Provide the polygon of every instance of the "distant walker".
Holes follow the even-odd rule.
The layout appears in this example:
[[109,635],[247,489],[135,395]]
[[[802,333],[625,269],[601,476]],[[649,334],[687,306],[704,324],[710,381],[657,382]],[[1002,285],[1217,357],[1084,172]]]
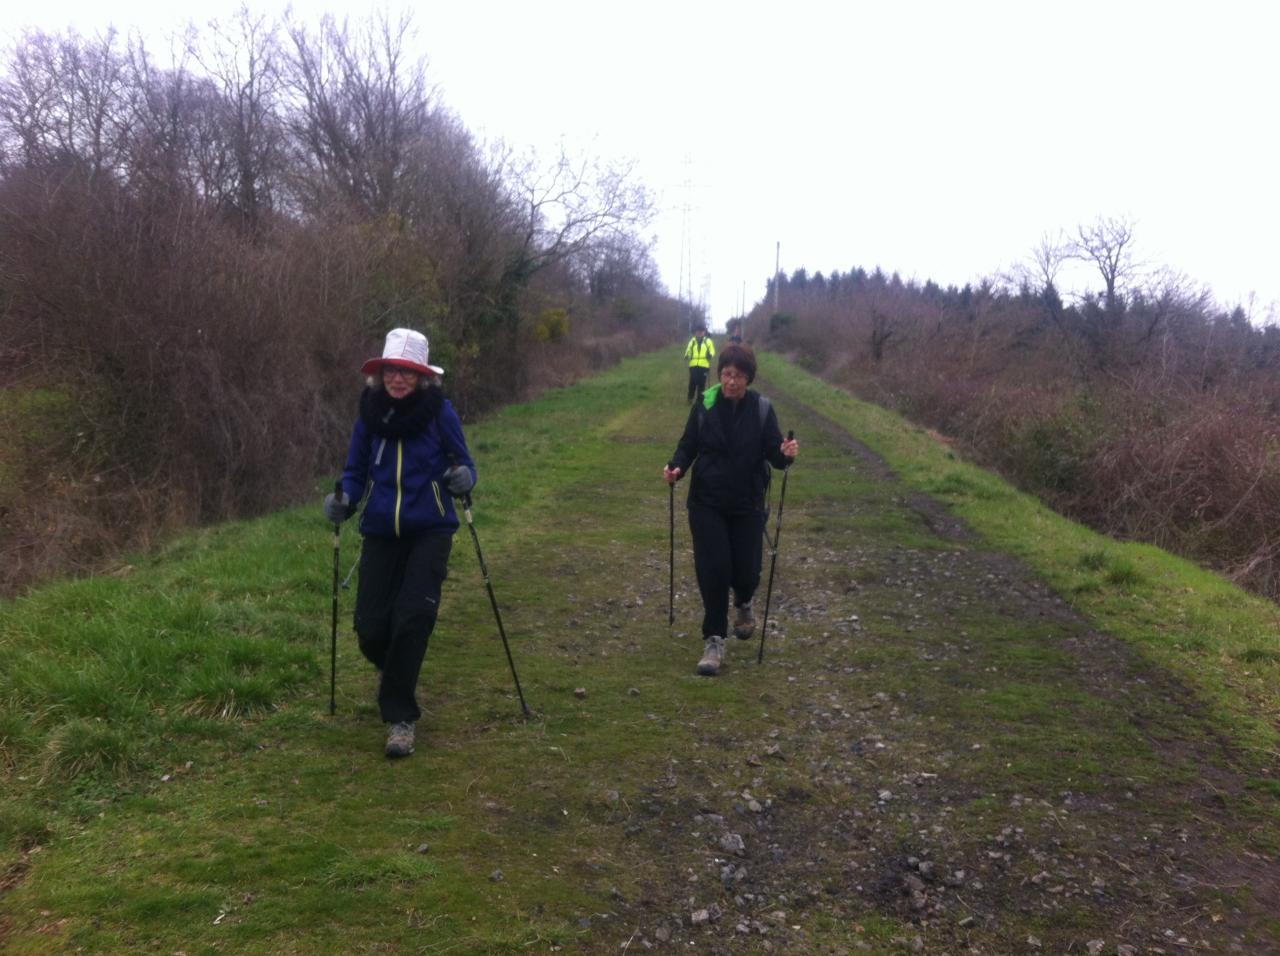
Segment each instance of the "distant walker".
[[706,334],[706,327],[700,324],[695,328],[693,337],[689,341],[685,351],[685,356],[689,364],[689,381],[686,402],[690,404],[701,401],[705,389],[711,361],[716,355],[714,343]]

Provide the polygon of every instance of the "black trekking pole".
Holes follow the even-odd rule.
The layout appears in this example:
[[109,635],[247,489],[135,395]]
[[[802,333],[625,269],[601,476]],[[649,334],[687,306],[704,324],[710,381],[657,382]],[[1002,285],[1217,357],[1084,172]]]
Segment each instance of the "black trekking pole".
[[526,719],[533,714],[525,702],[505,631],[490,579],[488,569],[483,557],[477,533],[474,526],[471,508],[472,503],[470,492],[461,496],[466,520],[475,548],[479,565],[501,638],[514,681],[523,714]]
[[[762,664],[769,617],[770,602],[778,549],[787,481],[790,465],[783,469],[784,475],[780,491],[778,512],[774,535],[771,542],[771,564],[766,596],[766,600],[760,644],[757,660],[757,664]],[[789,431],[787,437],[788,442],[794,438],[794,431]]]
[[[336,712],[336,658],[339,600],[340,550],[340,539],[341,523],[334,522],[333,555],[333,582],[332,605],[330,707],[329,712],[333,717]],[[340,501],[343,495],[342,483],[339,479],[335,484],[335,496]]]
[[674,484],[669,484],[669,527],[670,531],[669,538],[670,543],[669,558],[669,628],[673,627],[674,621]]

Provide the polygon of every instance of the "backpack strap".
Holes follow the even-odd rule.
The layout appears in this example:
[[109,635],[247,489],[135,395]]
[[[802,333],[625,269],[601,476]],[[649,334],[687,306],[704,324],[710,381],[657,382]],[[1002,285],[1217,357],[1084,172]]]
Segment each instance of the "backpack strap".
[[[758,410],[760,430],[762,434],[766,423],[771,406],[770,400],[762,394],[756,393],[758,400]],[[707,411],[705,407],[702,403],[698,403],[697,411],[698,415],[699,430],[701,430],[702,423]]]

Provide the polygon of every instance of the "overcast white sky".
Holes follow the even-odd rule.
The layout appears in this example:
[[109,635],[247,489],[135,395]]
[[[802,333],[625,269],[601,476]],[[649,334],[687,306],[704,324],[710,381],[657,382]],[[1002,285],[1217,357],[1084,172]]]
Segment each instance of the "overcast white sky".
[[[1227,0],[1194,3],[1107,0],[839,3],[811,2],[717,4],[655,0],[644,3],[421,0],[413,5],[420,42],[445,101],[476,134],[551,153],[559,142],[606,157],[633,160],[663,210],[653,227],[656,258],[673,293],[690,286],[719,326],[740,308],[761,298],[780,241],[782,270],[845,271],[856,265],[957,285],[1001,272],[1025,257],[1042,236],[1110,215],[1135,221],[1138,255],[1206,284],[1224,306],[1242,302],[1262,322],[1280,297],[1280,3]],[[194,0],[182,5],[144,0],[43,0],[37,5],[7,4],[0,21],[7,35],[23,24],[92,31],[109,22],[159,35],[182,19],[227,15],[235,3]],[[316,17],[323,10],[363,17],[372,7],[299,0],[294,8]],[[682,249],[686,236],[693,253],[682,284]]]

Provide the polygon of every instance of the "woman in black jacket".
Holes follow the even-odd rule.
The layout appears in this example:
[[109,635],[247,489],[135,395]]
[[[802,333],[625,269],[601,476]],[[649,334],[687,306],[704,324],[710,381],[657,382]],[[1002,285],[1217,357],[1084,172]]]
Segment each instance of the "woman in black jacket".
[[673,485],[695,463],[687,504],[694,547],[696,576],[704,607],[703,625],[704,653],[697,666],[698,675],[715,676],[721,667],[728,624],[729,593],[732,589],[736,611],[733,634],[743,640],[750,638],[755,626],[751,602],[760,577],[767,466],[786,467],[798,455],[798,442],[783,439],[775,413],[768,400],[749,388],[758,367],[752,349],[735,343],[724,349],[718,360],[719,384],[705,391],[703,401],[694,405],[674,455],[664,469],[664,480]]

